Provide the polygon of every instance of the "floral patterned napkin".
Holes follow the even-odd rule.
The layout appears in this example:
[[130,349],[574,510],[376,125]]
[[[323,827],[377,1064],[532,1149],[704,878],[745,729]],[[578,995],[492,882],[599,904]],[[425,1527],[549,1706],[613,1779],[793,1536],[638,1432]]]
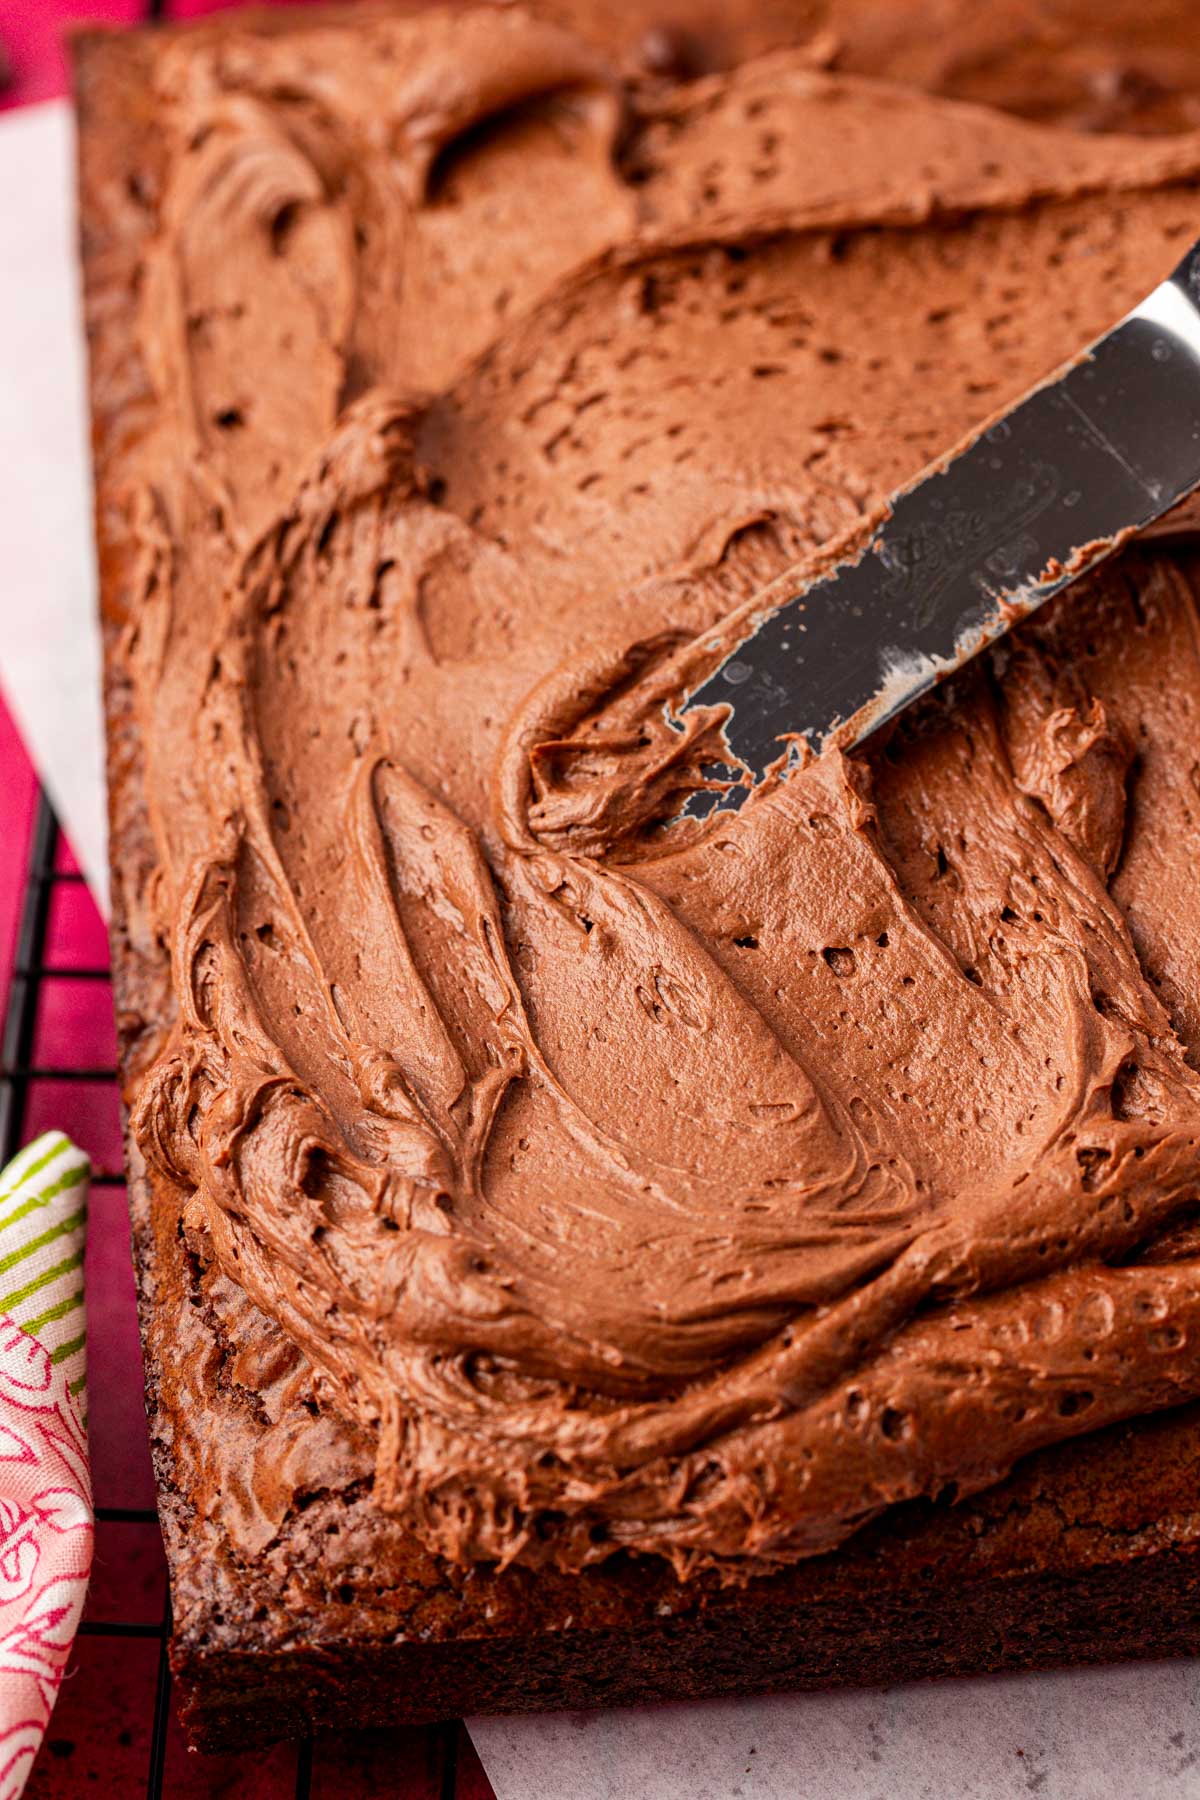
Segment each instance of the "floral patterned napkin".
[[93,1516],[85,1429],[86,1393],[83,1267],[89,1166],[87,1159],[62,1133],[48,1133],[33,1143],[0,1173],[0,1800],[18,1800],[43,1737],[83,1609],[92,1558]]

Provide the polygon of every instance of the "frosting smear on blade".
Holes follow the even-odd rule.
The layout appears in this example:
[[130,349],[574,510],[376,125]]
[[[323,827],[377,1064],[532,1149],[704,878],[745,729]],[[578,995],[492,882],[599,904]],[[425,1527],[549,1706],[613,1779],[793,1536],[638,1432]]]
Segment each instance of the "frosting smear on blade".
[[674,733],[662,716],[741,616],[865,529],[887,493],[1114,320],[1172,266],[1196,229],[1200,136],[1089,139],[814,67],[806,52],[777,51],[691,82],[630,81],[571,32],[514,8],[178,39],[158,62],[169,139],[159,230],[142,272],[140,342],[156,418],[132,453],[127,515],[138,559],[122,654],[136,693],[158,877],[144,954],[169,953],[175,1024],[145,1049],[128,1095],[136,1144],[176,1195],[187,1245],[277,1323],[321,1375],[321,1405],[372,1434],[376,1497],[446,1557],[581,1566],[625,1549],[737,1571],[821,1552],[898,1500],[987,1485],[1036,1446],[1200,1394],[1200,1263],[1190,1231],[1200,1180],[1200,805],[1193,722],[1200,692],[1196,570],[1185,550],[1132,550],[854,759],[831,752],[756,794],[737,817],[666,827],[714,757],[719,718]]

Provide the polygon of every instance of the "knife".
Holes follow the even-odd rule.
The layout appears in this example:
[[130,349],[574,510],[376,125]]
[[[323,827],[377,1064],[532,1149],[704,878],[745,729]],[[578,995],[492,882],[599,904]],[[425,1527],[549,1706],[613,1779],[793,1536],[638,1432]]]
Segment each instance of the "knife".
[[882,525],[864,548],[759,615],[700,687],[666,709],[669,723],[680,730],[695,708],[728,707],[723,734],[730,761],[704,766],[704,776],[722,785],[693,793],[682,810],[685,818],[738,809],[770,770],[785,773],[800,760],[802,743],[817,752],[833,740],[851,748],[1188,495],[1200,482],[1200,241],[1166,280],[1104,336],[890,499]]

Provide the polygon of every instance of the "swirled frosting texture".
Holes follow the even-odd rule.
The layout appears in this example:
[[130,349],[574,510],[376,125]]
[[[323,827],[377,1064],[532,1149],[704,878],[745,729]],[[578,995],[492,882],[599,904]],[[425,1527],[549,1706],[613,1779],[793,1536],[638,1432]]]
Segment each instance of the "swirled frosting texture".
[[1133,551],[859,758],[818,760],[729,819],[681,834],[661,826],[706,759],[704,729],[681,743],[661,715],[723,620],[857,529],[891,489],[1113,320],[1173,263],[1196,229],[1200,137],[1083,138],[815,67],[812,53],[779,49],[700,80],[632,79],[564,27],[511,8],[178,39],[157,61],[168,168],[139,291],[139,344],[154,396],[124,459],[138,574],[121,655],[135,689],[157,870],[145,930],[170,950],[175,1021],[139,1058],[128,1088],[135,1136],[197,1259],[216,1266],[320,1370],[325,1451],[340,1412],[373,1440],[376,1500],[447,1558],[587,1564],[624,1548],[737,1571],[822,1551],[899,1499],[991,1483],[1034,1446],[1199,1394],[1200,916],[1192,872],[1199,834],[1200,620],[1186,551]]

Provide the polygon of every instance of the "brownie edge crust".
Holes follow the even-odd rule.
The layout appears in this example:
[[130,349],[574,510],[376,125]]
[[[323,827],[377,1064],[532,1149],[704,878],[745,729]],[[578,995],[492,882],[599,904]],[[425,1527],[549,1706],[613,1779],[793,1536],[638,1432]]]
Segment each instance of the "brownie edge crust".
[[[371,1504],[371,1454],[365,1435],[324,1412],[320,1384],[280,1330],[189,1247],[173,1194],[149,1174],[129,1144],[130,1201],[152,1444],[176,1621],[171,1653],[185,1727],[198,1748],[234,1748],[326,1726],[377,1726],[494,1711],[583,1706],[1195,1653],[1199,1649],[1200,1405],[1121,1425],[1028,1457],[1007,1480],[967,1500],[902,1504],[837,1551],[732,1585],[705,1571],[681,1582],[666,1563],[617,1555],[583,1573],[455,1564],[435,1556]],[[123,1070],[128,1085],[150,1061],[171,1018],[170,976],[149,901],[155,869],[123,650],[137,553],[119,465],[122,440],[146,426],[155,402],[135,344],[134,312],[141,248],[156,229],[161,169],[148,69],[156,51],[152,36],[87,34],[76,40],[82,232],[105,650],[113,908],[111,947]],[[314,1451],[312,1418],[326,1435]]]

